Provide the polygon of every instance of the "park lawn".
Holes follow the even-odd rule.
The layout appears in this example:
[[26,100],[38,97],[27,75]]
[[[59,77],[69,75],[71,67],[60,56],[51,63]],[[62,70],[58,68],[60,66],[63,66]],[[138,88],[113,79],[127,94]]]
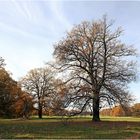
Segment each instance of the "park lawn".
[[63,121],[58,117],[50,117],[42,119],[33,118],[29,120],[11,119],[0,119],[0,139],[52,139],[63,139],[61,138],[68,139],[73,139],[71,138],[80,139],[125,139],[129,138],[134,139],[139,139],[140,137],[140,118],[124,117],[103,117],[101,122],[96,122],[92,123],[90,117],[80,117],[72,118],[66,121],[64,119]]

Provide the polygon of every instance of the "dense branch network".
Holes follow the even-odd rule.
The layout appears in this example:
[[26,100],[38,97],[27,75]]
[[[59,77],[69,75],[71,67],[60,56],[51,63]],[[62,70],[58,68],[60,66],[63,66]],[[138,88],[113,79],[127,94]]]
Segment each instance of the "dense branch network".
[[[99,113],[100,103],[103,99],[110,104],[113,102],[115,103],[119,103],[123,104],[131,100],[130,96],[127,90],[127,84],[134,80],[135,80],[136,71],[135,68],[135,62],[129,61],[130,57],[135,55],[135,49],[131,46],[127,46],[118,39],[123,31],[119,27],[116,31],[111,31],[113,23],[112,22],[108,22],[106,17],[103,17],[103,19],[96,22],[84,22],[74,27],[71,32],[69,32],[65,38],[55,45],[54,55],[56,59],[56,62],[62,72],[67,71],[70,75],[71,80],[70,81],[72,85],[77,85],[72,88],[71,89],[69,94],[72,96],[77,96],[73,100],[72,104],[76,106],[76,103],[83,107],[80,109],[83,110],[87,104],[92,104],[93,108],[93,114],[94,120],[99,120]],[[88,93],[88,98],[86,97]]]

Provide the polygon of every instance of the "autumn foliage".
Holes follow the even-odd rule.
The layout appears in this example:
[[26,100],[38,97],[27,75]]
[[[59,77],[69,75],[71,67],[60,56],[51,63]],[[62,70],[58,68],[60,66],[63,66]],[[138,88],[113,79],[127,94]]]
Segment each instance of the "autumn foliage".
[[30,114],[32,106],[33,106],[32,102],[32,98],[25,92],[22,91],[21,88],[16,81],[13,80],[10,75],[4,68],[0,68],[0,116],[5,117],[28,117],[29,113]]
[[137,103],[132,106],[127,107],[123,108],[123,107],[119,105],[111,108],[103,109],[100,111],[100,114],[103,116],[115,116],[113,117],[119,116],[117,117],[126,116],[140,116],[140,103]]

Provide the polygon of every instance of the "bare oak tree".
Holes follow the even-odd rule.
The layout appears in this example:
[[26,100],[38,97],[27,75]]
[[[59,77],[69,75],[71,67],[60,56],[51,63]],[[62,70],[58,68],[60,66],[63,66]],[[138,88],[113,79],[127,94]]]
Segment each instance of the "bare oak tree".
[[60,41],[55,45],[54,57],[56,58],[56,64],[62,71],[66,71],[71,74],[71,80],[68,80],[72,83],[73,89],[70,93],[70,101],[71,99],[74,105],[78,104],[81,108],[81,112],[88,106],[92,107],[93,121],[100,121],[99,112],[100,106],[103,101],[107,101],[109,104],[114,103],[124,104],[129,102],[132,98],[127,89],[127,84],[136,79],[136,75],[135,64],[130,58],[136,54],[136,50],[132,46],[128,46],[121,42],[119,38],[122,32],[121,28],[118,28],[115,30],[112,28],[113,22],[108,22],[108,21],[105,15],[103,19],[95,22],[83,22],[76,26],[74,26],[72,30],[68,32],[66,37]]
[[34,69],[28,72],[28,74],[23,78],[22,79],[20,82],[24,90],[33,96],[34,100],[36,103],[39,118],[42,118],[42,112],[47,100],[46,100],[50,95],[51,93],[52,95],[53,89],[53,82],[52,84],[53,79],[53,75],[52,71],[48,68],[36,68],[38,69]]

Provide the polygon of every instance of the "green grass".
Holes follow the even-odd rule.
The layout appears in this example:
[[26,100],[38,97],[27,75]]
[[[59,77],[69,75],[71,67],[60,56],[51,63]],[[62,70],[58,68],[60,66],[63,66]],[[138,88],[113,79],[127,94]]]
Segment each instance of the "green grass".
[[91,139],[89,138],[96,139],[115,139],[136,138],[140,138],[140,118],[124,117],[102,117],[102,121],[100,122],[96,122],[92,123],[90,117],[76,117],[72,118],[66,122],[62,121],[60,117],[55,116],[53,117],[44,117],[44,119],[38,119],[37,117],[33,117],[33,118],[29,120],[9,119],[0,119],[0,139],[45,139],[50,138],[48,139],[53,139],[57,138],[60,139],[64,138],[65,139],[69,138],[82,139]]
[[100,118],[102,119],[101,120],[105,121],[103,120],[108,121],[122,121],[135,122],[140,122],[140,117],[112,117],[108,116],[104,116]]

